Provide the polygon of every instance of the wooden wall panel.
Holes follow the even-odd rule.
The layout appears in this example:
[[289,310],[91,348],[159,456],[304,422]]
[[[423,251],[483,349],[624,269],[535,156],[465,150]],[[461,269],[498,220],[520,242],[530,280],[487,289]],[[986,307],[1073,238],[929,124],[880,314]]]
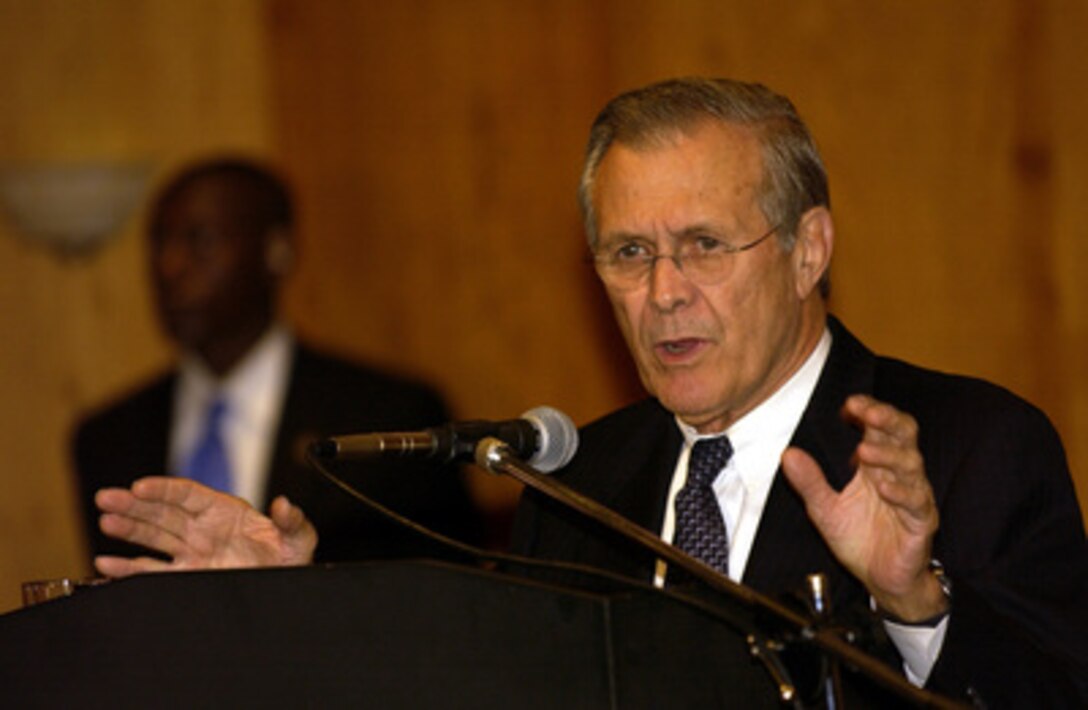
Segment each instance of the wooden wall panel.
[[712,74],[759,80],[791,96],[809,121],[828,161],[839,228],[832,307],[874,347],[937,368],[980,375],[1002,383],[1049,410],[1070,443],[1076,463],[1083,459],[1073,412],[1085,389],[1072,370],[1077,347],[1054,317],[1085,295],[1056,250],[1073,234],[1059,229],[1064,185],[1052,167],[1085,139],[1056,125],[1086,59],[1076,53],[1066,7],[1012,0],[891,7],[844,1],[799,7],[793,2],[738,3],[638,1],[582,3],[420,2],[395,8],[277,0],[275,7],[277,117],[283,154],[300,178],[310,220],[309,260],[296,284],[291,304],[300,320],[350,350],[424,374],[444,385],[461,415],[502,417],[539,401],[551,401],[584,422],[632,397],[631,378],[596,288],[577,263],[580,246],[573,195],[584,138],[596,109],[617,91],[675,74]]
[[[508,418],[539,404],[553,404],[583,423],[632,393],[630,367],[613,340],[615,332],[586,263],[574,193],[586,117],[598,99],[593,63],[586,63],[597,21],[583,3],[513,3],[495,2],[381,5],[276,3],[278,136],[284,160],[298,178],[306,223],[302,265],[289,299],[297,322],[317,337],[359,355],[440,383],[458,414],[475,418]],[[509,507],[518,491],[508,481],[484,477],[473,479],[484,505]],[[614,362],[602,367],[610,351]]]

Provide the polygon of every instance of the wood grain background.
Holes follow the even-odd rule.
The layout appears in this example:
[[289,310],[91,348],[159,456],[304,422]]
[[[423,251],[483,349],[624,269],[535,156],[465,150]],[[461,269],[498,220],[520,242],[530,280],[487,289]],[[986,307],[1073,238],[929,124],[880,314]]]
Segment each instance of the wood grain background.
[[[828,164],[838,229],[832,307],[872,348],[940,369],[970,373],[999,382],[1046,409],[1064,436],[1082,500],[1088,502],[1088,373],[1082,363],[1088,351],[1088,133],[1088,96],[1083,88],[1088,59],[1081,42],[1088,6],[1081,2],[1010,0],[905,3],[684,0],[351,2],[347,0],[0,0],[0,163],[142,161],[161,179],[183,162],[222,150],[251,152],[277,162],[293,178],[303,212],[302,259],[287,295],[287,312],[303,333],[345,353],[428,379],[445,390],[458,416],[505,418],[547,402],[583,424],[640,394],[602,296],[582,258],[584,249],[574,193],[586,131],[602,103],[618,91],[672,75],[707,74],[759,80],[792,97],[811,126]],[[76,414],[125,390],[166,363],[169,355],[148,306],[140,209],[112,241],[92,256],[62,259],[25,240],[10,220],[0,219],[0,610],[17,606],[19,581],[86,573],[72,496],[66,439]],[[518,492],[510,484],[477,472],[472,481],[483,505],[502,511]]]

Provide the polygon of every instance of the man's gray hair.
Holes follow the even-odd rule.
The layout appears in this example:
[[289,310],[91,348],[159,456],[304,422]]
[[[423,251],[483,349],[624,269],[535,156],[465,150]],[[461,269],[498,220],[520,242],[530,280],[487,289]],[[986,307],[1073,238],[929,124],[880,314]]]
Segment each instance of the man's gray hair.
[[725,79],[681,78],[657,83],[622,94],[609,102],[597,117],[591,129],[579,190],[579,197],[590,247],[595,249],[598,235],[591,194],[599,166],[612,143],[621,143],[632,148],[651,147],[666,142],[676,134],[692,130],[709,119],[754,129],[762,147],[763,179],[757,199],[764,215],[770,224],[778,226],[778,237],[785,249],[792,249],[799,220],[806,211],[817,206],[830,207],[830,199],[826,173],[813,139],[790,100],[758,84]]

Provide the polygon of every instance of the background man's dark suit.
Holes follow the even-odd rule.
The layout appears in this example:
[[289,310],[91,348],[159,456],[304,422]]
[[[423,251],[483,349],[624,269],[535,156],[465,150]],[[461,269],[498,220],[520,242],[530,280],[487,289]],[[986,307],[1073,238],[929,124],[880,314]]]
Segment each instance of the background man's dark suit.
[[[970,686],[996,706],[1048,706],[1022,681],[1045,677],[1052,657],[1030,651],[1037,644],[1072,669],[1066,676],[1088,681],[1088,546],[1060,441],[1043,414],[1006,391],[981,381],[935,373],[874,355],[832,318],[833,350],[791,443],[810,452],[820,462],[831,484],[840,490],[852,476],[851,457],[860,436],[838,413],[848,394],[868,393],[913,415],[920,425],[919,444],[941,513],[941,525],[934,542],[934,556],[943,562],[954,582],[953,610],[942,654],[930,677],[929,686],[961,698]],[[667,492],[682,440],[673,416],[653,400],[645,400],[585,427],[577,456],[561,475],[564,481],[654,532],[661,529]],[[774,481],[742,582],[773,596],[802,589],[805,575],[817,571],[827,572],[836,610],[868,605],[865,589],[839,565],[808,520],[801,502],[780,474]],[[578,515],[530,493],[524,496],[513,530],[514,551],[539,558],[568,560],[617,571],[645,581],[651,578],[654,559]],[[1027,631],[1034,643],[1024,644],[1020,632]]]
[[[304,462],[305,446],[315,438],[352,432],[415,430],[447,421],[447,410],[438,395],[426,386],[364,368],[299,345],[295,352],[283,413],[272,455],[263,506],[282,493],[304,509],[319,531],[320,540],[316,559],[325,561],[430,554],[434,551],[416,536],[374,514],[323,479]],[[133,547],[102,535],[97,526],[98,513],[93,501],[95,490],[109,486],[126,487],[141,476],[165,474],[172,402],[176,373],[171,372],[82,422],[75,433],[74,453],[81,503],[93,554],[132,554]],[[345,464],[338,471],[372,497],[405,516],[463,540],[476,540],[482,528],[459,473],[442,466],[394,464]]]

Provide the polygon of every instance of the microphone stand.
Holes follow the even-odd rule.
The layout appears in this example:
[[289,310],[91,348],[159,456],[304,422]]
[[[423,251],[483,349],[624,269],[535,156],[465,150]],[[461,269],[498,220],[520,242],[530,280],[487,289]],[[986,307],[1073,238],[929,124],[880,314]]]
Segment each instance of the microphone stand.
[[[485,437],[477,444],[475,455],[476,463],[487,470],[508,475],[525,485],[601,523],[652,552],[671,566],[682,569],[714,590],[750,608],[765,612],[796,632],[798,637],[812,644],[841,662],[857,668],[884,686],[922,707],[961,709],[971,707],[914,686],[901,675],[851,644],[843,636],[817,624],[810,618],[749,587],[737,583],[696,559],[665,542],[659,537],[594,500],[543,474],[517,458],[505,443],[493,437]],[[747,640],[752,654],[765,664],[777,684],[781,699],[788,702],[794,698],[796,691],[777,653],[785,647],[778,642],[763,638],[758,633],[750,633]],[[827,697],[828,708],[842,708],[841,698]]]

